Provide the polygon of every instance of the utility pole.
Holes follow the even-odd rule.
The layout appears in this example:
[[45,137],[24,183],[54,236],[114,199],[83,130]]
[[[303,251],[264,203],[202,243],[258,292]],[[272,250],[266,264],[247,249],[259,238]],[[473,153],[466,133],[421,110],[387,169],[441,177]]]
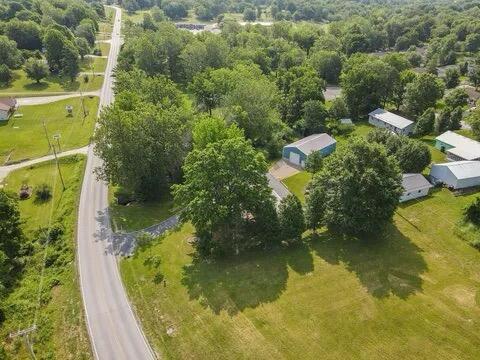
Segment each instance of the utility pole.
[[63,190],[67,189],[66,188],[65,185],[61,171],[57,155],[55,148],[55,146],[53,146],[53,150],[56,163],[57,169],[59,173],[60,178],[62,183]]
[[82,90],[80,90],[81,98],[81,103],[83,115],[82,125],[83,123],[84,125],[85,119],[87,115],[84,103],[84,99]]
[[47,138],[47,141],[49,146],[49,150],[52,149],[52,145],[50,141],[50,139],[48,135],[47,128],[44,120],[43,122],[43,126],[46,138]]

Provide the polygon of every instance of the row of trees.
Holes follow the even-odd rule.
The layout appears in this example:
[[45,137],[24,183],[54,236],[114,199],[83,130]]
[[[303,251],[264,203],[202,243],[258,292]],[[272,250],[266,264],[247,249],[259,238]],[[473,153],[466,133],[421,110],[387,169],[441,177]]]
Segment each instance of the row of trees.
[[[28,76],[34,80],[38,81],[47,76],[46,64],[52,73],[63,75],[72,79],[79,73],[79,58],[89,53],[95,42],[95,35],[98,30],[98,19],[106,17],[103,5],[98,2],[75,2],[67,1],[62,4],[55,4],[47,2],[38,3],[31,1],[18,2],[6,1],[3,6],[9,7],[0,22],[0,83],[9,83],[13,76],[12,70],[20,67],[27,58],[26,71]],[[44,50],[48,64],[44,63],[42,54]]]

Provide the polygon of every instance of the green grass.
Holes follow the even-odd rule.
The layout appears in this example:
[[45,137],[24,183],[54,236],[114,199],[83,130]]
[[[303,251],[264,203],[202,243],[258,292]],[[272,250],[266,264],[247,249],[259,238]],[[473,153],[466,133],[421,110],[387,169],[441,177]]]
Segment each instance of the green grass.
[[117,188],[111,186],[109,190],[110,208],[110,212],[113,229],[118,232],[129,232],[143,229],[147,227],[161,222],[174,215],[173,208],[174,210],[173,199],[169,197],[160,201],[144,202],[143,203],[133,202],[127,206],[119,205],[116,203],[114,194]]
[[132,21],[134,23],[142,23],[144,14],[149,13],[151,12],[148,10],[139,10],[133,13],[129,13],[125,11],[123,12],[122,17],[123,21],[128,20]]
[[[85,157],[76,156],[60,160],[62,172],[67,188],[62,189],[54,162],[43,163],[13,172],[3,181],[7,191],[18,192],[23,183],[33,188],[43,183],[49,184],[52,188],[53,198],[46,202],[37,202],[34,197],[19,202],[19,207],[24,224],[24,231],[33,248],[32,252],[24,258],[25,267],[19,276],[18,282],[6,296],[2,307],[5,311],[5,322],[0,325],[0,347],[4,346],[10,359],[30,359],[24,341],[19,337],[12,341],[8,339],[8,333],[31,326],[34,319],[38,303],[37,299],[45,253],[49,266],[45,267],[41,291],[41,305],[37,314],[38,330],[32,334],[33,348],[38,359],[87,359],[92,357],[84,320],[83,310],[75,264],[75,238],[76,212],[85,162]],[[36,240],[35,231],[40,227],[45,227],[55,223],[60,223],[65,227],[64,235],[46,248]]]
[[[9,121],[0,123],[0,165],[7,161],[15,161],[43,156],[49,154],[49,145],[41,121],[45,121],[50,140],[53,142],[53,134],[61,134],[60,145],[62,151],[81,147],[87,145],[93,132],[99,101],[98,97],[84,97],[84,105],[88,114],[84,122],[80,96],[43,105],[21,106],[17,112],[24,115],[20,118],[11,117]],[[65,109],[66,105],[73,105],[73,116],[68,116]]]
[[435,163],[442,163],[446,161],[446,157],[445,154],[435,147],[435,140],[436,136],[434,135],[427,135],[418,140],[420,140],[420,141],[429,147],[432,158],[432,162]]
[[103,76],[98,76],[92,77],[90,74],[88,83],[83,82],[83,76],[79,76],[76,80],[72,82],[68,79],[62,78],[58,76],[50,76],[38,83],[27,78],[25,72],[22,70],[14,70],[14,79],[10,85],[0,87],[0,96],[20,96],[24,97],[29,96],[41,96],[68,92],[87,91],[91,91],[100,89],[103,83]]
[[[448,359],[478,359],[480,354],[478,325],[480,321],[480,253],[455,236],[453,230],[463,205],[473,197],[455,197],[447,190],[442,190],[419,202],[411,202],[399,208],[392,225],[377,239],[340,239],[325,231],[307,238],[304,245],[281,250],[253,253],[218,261],[203,261],[195,257],[190,241],[193,237],[193,227],[187,224],[179,230],[155,241],[132,257],[121,261],[121,273],[129,295],[141,320],[146,334],[154,348],[166,358],[244,358],[267,359],[277,358],[328,359]],[[167,328],[173,329],[173,335],[167,335]]]
[[97,43],[95,47],[100,49],[102,56],[108,56],[109,54],[110,49],[110,45],[109,43],[99,42],[101,43]]
[[473,133],[472,130],[466,129],[462,129],[460,130],[456,130],[455,132],[466,137],[470,138],[474,140],[478,140]]
[[108,58],[96,57],[85,57],[81,62],[81,66],[80,70],[87,73],[92,71],[92,65],[93,67],[94,72],[104,72],[106,68]]
[[311,173],[303,171],[287,178],[282,181],[289,190],[300,199],[303,204],[305,201],[305,189],[312,177]]

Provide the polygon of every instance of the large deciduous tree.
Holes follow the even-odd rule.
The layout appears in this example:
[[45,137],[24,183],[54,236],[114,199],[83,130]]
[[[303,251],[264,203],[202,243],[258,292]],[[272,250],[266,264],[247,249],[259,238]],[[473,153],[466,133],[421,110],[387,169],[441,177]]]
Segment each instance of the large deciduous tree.
[[405,97],[405,106],[410,113],[414,115],[421,115],[427,108],[434,107],[437,101],[442,98],[444,91],[444,86],[440,80],[436,76],[426,73],[418,75],[413,81],[406,86]]
[[203,254],[234,254],[244,250],[262,245],[275,238],[278,221],[272,196],[265,174],[267,170],[267,164],[263,155],[255,151],[250,143],[242,137],[234,137],[220,140],[209,144],[203,149],[194,149],[187,157],[183,167],[185,183],[173,187],[175,199],[181,209],[181,217],[183,221],[191,221],[195,227],[199,239],[196,243],[197,249]]
[[49,73],[49,70],[47,65],[43,60],[32,58],[30,58],[26,61],[25,66],[25,71],[27,75],[27,77],[31,79],[36,81],[38,83],[43,79],[47,77]]
[[384,225],[391,220],[402,193],[400,169],[395,159],[387,155],[385,148],[381,144],[369,143],[360,139],[355,139],[345,148],[337,152],[326,159],[322,168],[314,177],[308,187],[307,204],[307,220],[310,227],[315,229],[321,226],[326,226],[331,230],[350,235],[362,235],[375,233],[381,230]]
[[295,195],[291,194],[280,201],[278,212],[281,234],[282,238],[289,243],[300,241],[303,233],[306,228],[303,206],[298,198]]
[[391,97],[393,86],[398,77],[398,71],[391,66],[379,59],[364,55],[358,55],[351,58],[347,63],[346,68],[341,77],[342,91],[344,98],[350,113],[354,117],[364,115],[377,108],[383,105],[388,98]]

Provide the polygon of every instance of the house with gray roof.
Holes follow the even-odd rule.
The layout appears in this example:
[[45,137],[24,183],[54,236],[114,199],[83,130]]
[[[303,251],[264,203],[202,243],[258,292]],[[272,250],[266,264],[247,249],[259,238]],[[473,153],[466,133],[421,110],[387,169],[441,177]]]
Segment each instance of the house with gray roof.
[[389,130],[397,134],[402,135],[408,135],[413,132],[414,122],[398,115],[385,110],[380,108],[379,108],[367,114],[370,116],[368,122],[373,125],[380,128],[384,128]]
[[403,175],[402,182],[402,186],[404,191],[400,198],[400,202],[404,202],[410,200],[426,196],[428,195],[429,191],[433,186],[422,174],[416,173],[408,173]]
[[447,131],[435,138],[435,147],[441,151],[446,153],[448,161],[480,160],[480,142],[474,140],[456,133],[452,131]]
[[431,168],[430,175],[431,180],[436,183],[442,183],[453,189],[460,189],[478,186],[480,186],[480,161],[458,161],[439,164],[433,164]]
[[282,155],[283,159],[295,165],[298,165],[304,167],[308,156],[313,153],[319,151],[324,156],[331,154],[336,149],[336,140],[325,132],[320,134],[314,134],[287,145],[283,148]]
[[16,99],[12,98],[0,98],[0,121],[4,121],[8,120],[10,116],[16,109],[17,103]]

